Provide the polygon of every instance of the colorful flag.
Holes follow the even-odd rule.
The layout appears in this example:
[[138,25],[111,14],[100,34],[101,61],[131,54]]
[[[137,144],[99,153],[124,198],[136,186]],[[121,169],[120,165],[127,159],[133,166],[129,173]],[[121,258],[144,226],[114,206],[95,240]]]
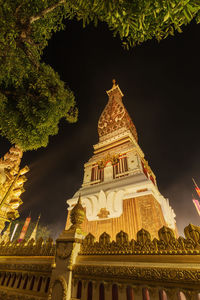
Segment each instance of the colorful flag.
[[199,197],[200,197],[200,188],[196,186],[195,185],[195,189]]
[[24,238],[28,228],[29,224],[31,220],[31,217],[27,217],[25,221],[24,225],[20,234],[20,236],[18,242],[21,242]]
[[29,240],[34,239],[36,242],[36,237],[38,228],[38,224],[40,219],[40,214],[39,216],[34,229],[30,237],[29,236]]
[[198,200],[194,199],[193,198],[193,202],[199,215],[200,215],[200,204]]
[[193,178],[191,179],[193,180],[195,187],[195,189],[199,197],[200,197],[200,189]]

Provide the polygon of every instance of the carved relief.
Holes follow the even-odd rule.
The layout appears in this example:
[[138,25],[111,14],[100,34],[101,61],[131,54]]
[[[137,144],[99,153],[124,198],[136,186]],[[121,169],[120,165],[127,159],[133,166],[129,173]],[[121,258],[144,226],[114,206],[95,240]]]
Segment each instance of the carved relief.
[[99,237],[99,242],[95,242],[95,238],[92,234],[88,234],[83,242],[81,246],[80,254],[88,255],[92,255],[115,254],[148,254],[146,253],[155,254],[193,254],[200,254],[199,247],[200,249],[200,242],[199,238],[200,231],[200,227],[194,226],[190,224],[190,225],[185,228],[185,232],[187,233],[187,237],[185,239],[182,237],[176,238],[173,230],[165,226],[162,227],[158,232],[159,239],[154,238],[153,241],[149,232],[143,229],[139,230],[137,234],[137,240],[133,240],[129,241],[127,232],[120,231],[116,236],[116,241],[110,241],[110,236],[105,232]]
[[4,243],[3,241],[0,245],[0,255],[5,256],[54,256],[55,254],[55,244],[53,244],[53,241],[50,237],[45,243],[42,238],[41,238],[36,241],[32,240],[31,239],[28,243],[24,240],[20,243],[16,242],[18,241],[12,243],[10,242]]
[[59,242],[57,244],[56,250],[56,254],[60,259],[64,259],[68,258],[71,254],[73,249],[73,243]]
[[163,281],[174,282],[178,283],[183,282],[189,283],[190,282],[200,282],[200,271],[189,269],[180,270],[173,268],[156,268],[158,267],[150,268],[145,267],[121,266],[114,266],[84,265],[76,265],[73,270],[73,274],[80,277],[88,276],[89,273],[91,277],[97,278],[96,277],[112,278],[117,280],[126,278],[132,280],[143,280],[161,282]]
[[132,133],[136,140],[137,142],[137,134],[135,126],[132,121],[129,115],[122,102],[122,96],[119,90],[118,86],[115,87],[115,88],[109,91],[109,100],[105,108],[100,117],[98,124],[98,132],[100,137],[103,136],[107,135],[122,128],[129,129]]
[[[63,276],[57,276],[52,282],[50,286],[48,297],[48,300],[66,300],[67,292],[67,285],[66,281]],[[60,297],[60,298],[57,297],[61,296]]]

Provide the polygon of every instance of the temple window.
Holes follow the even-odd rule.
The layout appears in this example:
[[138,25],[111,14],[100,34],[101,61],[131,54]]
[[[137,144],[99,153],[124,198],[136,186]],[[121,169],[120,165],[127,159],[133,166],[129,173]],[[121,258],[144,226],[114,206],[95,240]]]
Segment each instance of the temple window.
[[12,288],[14,286],[16,279],[16,274],[14,274],[13,280],[11,286]]
[[78,282],[77,293],[77,299],[81,299],[82,291],[82,282],[80,281]]
[[101,283],[99,287],[99,300],[105,300],[105,293],[104,284]]
[[49,288],[50,278],[48,276],[46,283],[45,289],[45,293],[47,293]]
[[127,298],[125,299],[130,300],[134,300],[134,295],[133,288],[129,286],[127,286],[126,291],[126,296]]
[[120,157],[118,163],[114,165],[113,166],[113,178],[115,178],[119,177],[125,173],[128,172],[128,168],[127,157],[124,155]]
[[146,168],[145,167],[143,162],[141,162],[142,164],[143,171],[146,177],[148,178],[148,173]]
[[30,290],[32,290],[35,282],[35,276],[33,276],[31,281]]
[[22,279],[22,275],[20,275],[19,280],[17,286],[17,288],[20,288],[21,283]]
[[9,284],[11,279],[11,275],[10,273],[6,284],[7,287]]
[[23,289],[26,289],[28,281],[28,276],[27,274],[24,282]]
[[2,279],[1,284],[1,285],[5,285],[4,284],[6,277],[6,273],[5,273]]
[[102,182],[104,179],[104,170],[103,168],[99,168],[98,165],[94,165],[92,168],[91,173],[91,181],[94,182]]
[[118,287],[115,283],[112,287],[112,300],[118,300]]
[[87,298],[87,300],[92,300],[93,289],[92,282],[89,282],[88,285]]
[[38,284],[37,291],[39,292],[41,288],[42,281],[42,277],[40,277]]

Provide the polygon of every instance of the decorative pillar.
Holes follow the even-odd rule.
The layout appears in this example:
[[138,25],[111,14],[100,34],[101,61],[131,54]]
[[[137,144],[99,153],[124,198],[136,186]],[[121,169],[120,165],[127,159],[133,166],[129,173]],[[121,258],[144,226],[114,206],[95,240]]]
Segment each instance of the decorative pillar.
[[71,211],[70,218],[72,225],[68,230],[64,230],[56,241],[56,254],[55,267],[52,272],[49,292],[48,296],[48,300],[70,300],[72,296],[72,268],[75,263],[78,253],[80,249],[80,244],[84,236],[84,235],[81,229],[81,225],[85,218],[85,213],[81,203],[80,195],[78,201]]
[[33,289],[31,289],[35,292],[37,292],[38,285],[40,276],[36,275],[35,277],[34,286],[33,284]]
[[169,288],[165,289],[165,291],[167,295],[167,300],[178,300],[178,290],[174,288]]
[[159,300],[159,289],[156,287],[148,287],[148,288],[150,299],[157,300]]
[[118,284],[118,300],[125,300],[126,298],[126,286],[123,284]]
[[112,300],[112,283],[110,282],[106,282],[104,283],[105,291],[105,300]]
[[143,299],[142,291],[142,287],[138,285],[139,286],[133,286],[134,296],[134,300],[139,300]]
[[82,287],[81,300],[87,300],[87,296],[88,286],[89,281],[85,280],[83,280],[82,283]]
[[41,293],[45,293],[46,282],[47,282],[48,277],[42,277],[42,282],[40,290]]

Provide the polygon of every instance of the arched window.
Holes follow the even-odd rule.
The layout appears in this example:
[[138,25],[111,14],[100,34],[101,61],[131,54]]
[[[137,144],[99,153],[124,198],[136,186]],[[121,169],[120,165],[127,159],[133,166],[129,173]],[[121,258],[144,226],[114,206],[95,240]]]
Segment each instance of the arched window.
[[115,283],[112,287],[112,300],[118,300],[118,287]]
[[33,290],[33,288],[35,281],[35,276],[33,276],[31,282],[30,286],[30,290]]
[[143,300],[150,300],[149,292],[147,288],[143,288],[142,290]]
[[77,298],[80,299],[81,299],[82,291],[82,282],[80,281],[78,282],[77,291]]
[[102,282],[99,287],[99,300],[105,300],[105,292],[104,285]]
[[88,291],[87,296],[87,300],[92,300],[92,295],[93,289],[92,282],[89,282],[88,285]]
[[42,277],[40,277],[38,284],[37,291],[39,292],[41,288],[42,281]]
[[165,291],[163,290],[159,290],[159,300],[167,300],[167,295]]
[[46,282],[45,289],[45,293],[47,293],[49,288],[50,280],[50,278],[48,277]]
[[130,300],[134,300],[134,297],[133,288],[129,286],[127,286],[126,290],[126,294],[127,298],[125,299]]
[[124,175],[122,174],[128,171],[128,167],[127,158],[124,154],[124,156],[121,156],[119,159],[118,163],[113,165],[113,178],[116,178],[121,176],[119,175]]
[[186,300],[186,298],[183,292],[179,292],[178,295],[178,300]]
[[98,165],[94,165],[91,170],[91,181],[94,182],[92,181],[96,182],[96,181],[100,182],[104,181],[104,168],[99,168],[99,166]]

